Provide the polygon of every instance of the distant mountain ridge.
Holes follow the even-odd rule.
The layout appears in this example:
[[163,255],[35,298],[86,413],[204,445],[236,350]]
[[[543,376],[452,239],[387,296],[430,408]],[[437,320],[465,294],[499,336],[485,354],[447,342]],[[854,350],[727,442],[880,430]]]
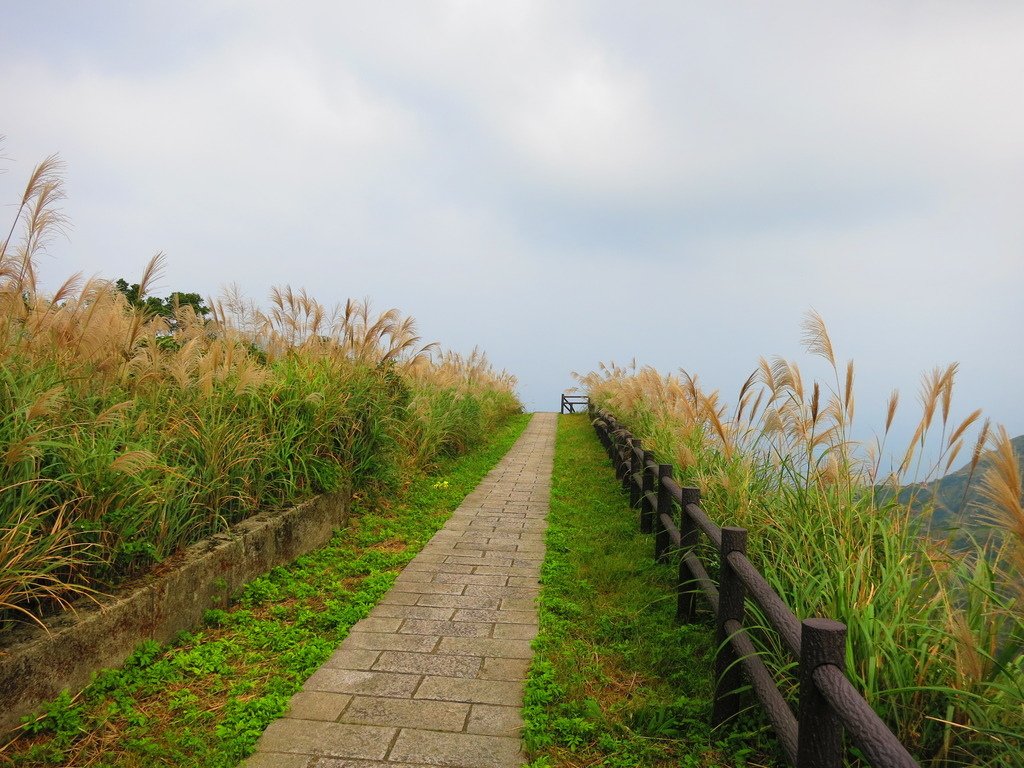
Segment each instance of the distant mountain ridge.
[[[958,538],[966,533],[985,534],[986,519],[978,514],[985,503],[980,491],[982,478],[991,461],[984,454],[972,473],[969,461],[959,469],[950,473],[935,481],[912,484],[901,488],[898,497],[901,503],[910,503],[915,510],[920,512],[933,503],[934,509],[927,522],[927,531],[935,536],[944,536],[953,532]],[[1022,472],[1024,474],[1024,434],[1010,440]]]

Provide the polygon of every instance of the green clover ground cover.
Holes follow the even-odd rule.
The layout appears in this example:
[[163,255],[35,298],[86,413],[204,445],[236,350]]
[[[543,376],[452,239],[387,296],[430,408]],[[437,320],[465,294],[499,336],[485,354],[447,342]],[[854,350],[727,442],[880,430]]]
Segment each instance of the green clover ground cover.
[[713,632],[706,622],[685,626],[675,623],[674,566],[654,564],[652,537],[638,533],[636,520],[585,415],[559,416],[546,556],[542,573],[543,589],[540,601],[540,632],[526,690],[524,735],[534,768],[554,766],[604,766],[624,768],[639,766],[746,766],[782,764],[759,722],[747,718],[717,732],[709,727],[712,688]]
[[78,698],[63,694],[25,727],[22,737],[0,749],[0,764],[19,766],[87,766],[129,768],[157,765],[231,767],[251,752],[264,727],[285,711],[289,698],[330,655],[356,621],[365,616],[390,587],[398,573],[444,523],[454,509],[511,446],[529,421],[529,416],[515,416],[483,446],[443,466],[434,474],[414,480],[401,502],[387,507],[381,499],[355,503],[348,526],[337,533],[327,546],[249,583],[231,610],[210,610],[204,629],[182,635],[168,648],[144,642],[121,669],[102,672]]

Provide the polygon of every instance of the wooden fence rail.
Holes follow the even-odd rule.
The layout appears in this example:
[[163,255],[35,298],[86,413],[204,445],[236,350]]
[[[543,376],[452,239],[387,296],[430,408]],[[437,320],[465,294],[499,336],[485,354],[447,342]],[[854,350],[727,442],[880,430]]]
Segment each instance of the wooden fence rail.
[[575,395],[561,394],[560,413],[575,413],[579,411],[576,409],[583,410],[589,409],[589,396],[585,395]]
[[[843,730],[875,768],[920,768],[915,760],[845,676],[845,624],[826,618],[798,619],[746,556],[747,531],[741,528],[717,526],[701,508],[699,490],[680,486],[674,479],[672,465],[655,463],[652,453],[609,413],[588,407],[592,423],[615,468],[616,475],[630,495],[631,505],[639,510],[640,531],[654,534],[654,558],[667,563],[674,554],[678,557],[677,619],[686,623],[694,620],[697,595],[706,597],[715,615],[717,650],[715,662],[716,684],[712,715],[715,726],[739,713],[743,672],[771,722],[790,762],[798,768],[840,768],[844,759]],[[756,650],[743,622],[747,600],[755,602],[796,663],[799,686],[797,713],[792,711]],[[697,550],[701,533],[718,549],[718,580],[715,584]]]

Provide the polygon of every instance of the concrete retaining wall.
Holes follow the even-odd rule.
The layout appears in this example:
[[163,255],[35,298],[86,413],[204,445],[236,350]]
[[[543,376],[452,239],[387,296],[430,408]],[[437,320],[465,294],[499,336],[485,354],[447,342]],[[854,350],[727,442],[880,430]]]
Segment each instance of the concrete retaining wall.
[[226,606],[229,597],[255,577],[324,545],[346,518],[347,501],[340,493],[322,496],[283,512],[261,513],[238,524],[229,532],[198,543],[160,566],[161,573],[148,576],[95,603],[88,601],[76,603],[77,613],[65,613],[46,623],[50,634],[37,627],[26,627],[6,638],[0,638],[0,734],[18,726],[21,717],[68,688],[73,694],[87,686],[96,671],[120,665],[142,640],[169,641],[179,632],[197,627],[207,609]]

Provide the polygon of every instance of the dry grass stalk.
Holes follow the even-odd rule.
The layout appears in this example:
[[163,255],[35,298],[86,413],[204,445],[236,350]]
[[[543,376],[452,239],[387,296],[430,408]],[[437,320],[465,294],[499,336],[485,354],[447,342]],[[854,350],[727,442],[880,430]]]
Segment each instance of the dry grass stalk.
[[[0,250],[0,399],[3,406],[0,480],[5,506],[0,512],[0,623],[16,612],[75,595],[85,566],[114,569],[166,555],[196,532],[212,532],[228,518],[257,511],[257,498],[270,507],[349,484],[357,472],[386,474],[403,460],[390,457],[408,446],[413,426],[438,433],[450,444],[499,424],[486,419],[518,408],[512,375],[494,371],[481,351],[462,357],[422,342],[413,319],[393,309],[375,313],[367,299],[328,309],[302,289],[275,288],[265,312],[232,287],[214,303],[209,320],[188,306],[174,306],[172,318],[156,315],[128,299],[110,281],[73,275],[50,297],[38,291],[34,259],[67,224],[58,206],[64,195],[60,160],[54,155],[34,169]],[[460,393],[462,411],[414,410],[416,399],[450,392]],[[137,301],[152,291],[167,261],[160,252],[148,262],[138,282]],[[120,551],[80,546],[83,538],[123,545]],[[431,446],[414,446],[407,454],[431,459]]]
[[[989,465],[983,474],[981,484],[981,493],[987,504],[984,513],[989,520],[1000,528],[1004,534],[1003,545],[1016,578],[1012,579],[1021,598],[1024,599],[1024,581],[1019,577],[1024,571],[1024,493],[1019,460],[1006,428],[1000,425],[990,439]],[[1023,613],[1024,606],[1019,606]]]
[[[979,540],[969,552],[952,551],[950,542],[929,540],[915,532],[910,504],[876,486],[881,463],[901,400],[895,390],[888,399],[882,436],[864,447],[850,439],[855,411],[853,362],[839,368],[831,338],[820,315],[812,312],[804,322],[805,349],[831,363],[835,385],[805,387],[798,365],[782,358],[761,359],[754,375],[742,384],[731,419],[726,420],[716,392],[702,393],[694,375],[660,376],[656,371],[601,364],[596,372],[576,376],[595,404],[613,412],[662,457],[675,459],[684,480],[701,488],[706,508],[718,519],[751,528],[753,546],[764,546],[769,579],[777,578],[783,598],[805,606],[800,611],[838,616],[850,626],[851,673],[874,704],[887,707],[901,737],[925,750],[938,762],[965,759],[977,743],[1013,762],[1024,748],[1012,725],[1020,721],[1019,641],[1024,613],[1024,506],[1019,462],[1005,428],[994,435],[978,409],[952,422],[956,363],[926,372],[920,390],[921,415],[889,481],[896,491],[910,479],[936,477],[953,466],[972,430],[980,428],[969,465],[972,478],[988,444],[992,450],[982,483],[987,518],[997,527],[998,552]],[[822,603],[816,597],[830,582],[840,586]]]

